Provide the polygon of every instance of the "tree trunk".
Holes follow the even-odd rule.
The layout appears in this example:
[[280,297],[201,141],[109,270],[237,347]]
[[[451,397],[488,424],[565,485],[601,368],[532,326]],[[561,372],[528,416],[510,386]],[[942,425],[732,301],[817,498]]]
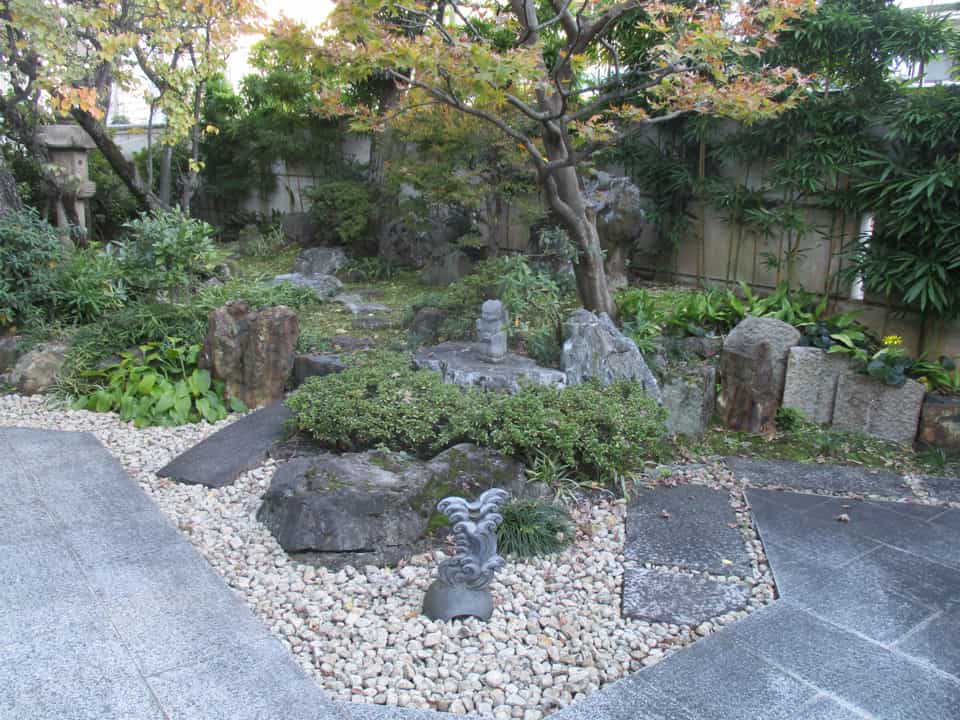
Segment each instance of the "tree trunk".
[[165,143],[162,152],[160,162],[158,193],[160,202],[165,206],[170,206],[172,197],[172,161],[173,147]]
[[134,197],[141,209],[146,210],[163,209],[163,205],[150,188],[145,187],[133,162],[124,157],[122,152],[101,123],[88,112],[75,106],[71,111],[71,115],[94,142],[112,168]]
[[23,205],[19,190],[14,176],[6,166],[3,156],[0,153],[0,215],[4,214],[9,211],[14,211],[22,209]]
[[[369,245],[360,249],[371,254],[376,254],[382,240],[386,236],[397,200],[388,196],[386,181],[386,164],[393,152],[394,136],[388,121],[382,131],[373,133],[370,150],[370,157],[367,172],[367,181],[376,194],[376,205],[378,209],[373,218]],[[386,116],[400,100],[400,92],[394,80],[388,77],[382,80],[378,89],[378,111],[381,117]]]

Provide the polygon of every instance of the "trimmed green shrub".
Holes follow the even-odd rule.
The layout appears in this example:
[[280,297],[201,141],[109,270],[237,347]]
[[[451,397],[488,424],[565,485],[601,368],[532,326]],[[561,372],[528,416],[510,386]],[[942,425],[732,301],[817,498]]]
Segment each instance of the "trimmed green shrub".
[[120,262],[125,279],[130,286],[140,292],[153,293],[187,286],[210,273],[216,259],[213,241],[214,230],[207,223],[190,218],[179,211],[154,211],[126,224],[126,238],[118,244]]
[[574,530],[572,520],[566,509],[561,506],[547,502],[532,500],[518,500],[507,503],[501,511],[503,520],[497,529],[498,553],[505,555],[511,555],[523,558],[557,553],[568,547],[574,536]]
[[307,194],[313,203],[312,212],[319,224],[322,232],[330,232],[334,239],[346,245],[353,245],[365,239],[368,229],[370,219],[375,214],[369,188],[365,183],[348,180],[340,180],[320,184],[309,190]]
[[308,380],[287,402],[296,415],[296,425],[326,447],[349,452],[381,446],[427,458],[458,442],[474,442],[532,464],[541,451],[572,468],[580,479],[609,481],[638,467],[647,459],[661,459],[664,412],[633,382],[601,387],[590,383],[565,389],[529,385],[513,396],[444,384],[439,373],[413,370],[406,356],[395,353],[371,353],[358,358],[342,373]]
[[32,208],[0,214],[0,327],[23,324],[37,315],[39,307],[47,302],[57,274],[56,266],[62,261],[63,251],[55,229],[41,218]]
[[55,282],[50,294],[54,314],[58,319],[81,324],[94,321],[123,307],[127,299],[126,285],[123,280],[121,267],[114,256],[93,247],[76,251],[57,267]]

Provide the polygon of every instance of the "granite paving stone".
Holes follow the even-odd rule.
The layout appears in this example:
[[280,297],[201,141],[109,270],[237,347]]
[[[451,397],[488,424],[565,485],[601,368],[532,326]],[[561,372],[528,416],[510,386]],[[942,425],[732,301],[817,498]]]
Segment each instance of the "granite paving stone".
[[957,596],[957,606],[938,614],[912,634],[897,644],[897,649],[911,656],[936,667],[960,680],[960,596]]
[[789,674],[759,656],[744,652],[734,625],[704,639],[668,657],[659,663],[636,674],[637,681],[654,687],[664,695],[677,698],[701,720],[774,720],[793,717],[797,710],[817,695],[817,689]]
[[[6,538],[0,552],[0,718],[14,720],[139,720],[191,718],[344,720],[328,698],[183,537],[162,518],[159,510],[92,435],[4,428],[0,430],[0,498],[23,490],[22,502],[4,502],[0,516],[0,536]],[[37,521],[33,535],[11,530]]]
[[293,416],[281,400],[254,412],[220,430],[180,455],[158,471],[159,476],[190,484],[196,484],[217,488],[232,484],[240,474],[262,464],[275,444],[285,438],[288,433],[285,423]]
[[931,672],[928,667],[911,662],[906,656],[846,631],[791,604],[790,600],[782,600],[763,610],[758,622],[739,622],[737,640],[745,652],[759,655],[782,669],[879,717],[889,720],[915,720],[919,718],[951,718],[960,706],[960,683],[953,679]]
[[703,575],[688,575],[655,568],[631,568],[624,571],[622,612],[625,617],[672,624],[697,625],[712,618],[746,607],[750,594],[749,587],[745,583],[722,581]]
[[340,702],[335,705],[345,717],[345,720],[477,720],[475,715],[455,715],[447,713],[390,706],[369,704],[357,702]]
[[555,720],[706,720],[687,707],[676,697],[663,692],[653,684],[641,680],[642,673],[637,673],[610,685],[580,701],[549,716]]
[[672,566],[724,575],[749,576],[752,566],[735,515],[731,507],[727,490],[715,490],[701,485],[679,485],[640,489],[627,511],[625,553],[627,560]]
[[268,637],[246,646],[242,646],[193,664],[148,677],[147,682],[159,700],[169,720],[236,720],[240,718],[263,720],[342,720],[343,715],[293,660],[288,650],[276,638]]
[[760,486],[780,486],[796,490],[817,491],[846,494],[876,494],[898,497],[909,489],[903,477],[890,471],[875,471],[859,467],[823,464],[807,464],[793,461],[777,460],[767,460],[731,456],[724,459],[729,470],[736,476],[747,480],[750,484]]
[[863,720],[870,717],[866,712],[848,705],[843,705],[828,697],[818,697],[798,710],[796,714],[791,716],[791,720]]

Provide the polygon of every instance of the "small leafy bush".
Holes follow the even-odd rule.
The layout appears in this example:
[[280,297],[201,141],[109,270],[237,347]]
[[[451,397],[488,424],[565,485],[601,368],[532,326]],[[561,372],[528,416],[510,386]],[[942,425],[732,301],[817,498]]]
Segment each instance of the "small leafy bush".
[[32,209],[24,209],[0,214],[0,327],[22,324],[41,313],[40,307],[49,301],[50,291],[54,287],[57,273],[56,267],[62,261],[63,251],[55,229],[45,221]]
[[[105,381],[104,386],[74,403],[75,408],[101,412],[118,411],[122,420],[126,422],[132,421],[138,427],[157,425],[171,426],[198,422],[202,420],[212,423],[227,417],[227,409],[223,401],[224,389],[222,381],[212,380],[209,372],[195,367],[200,345],[185,345],[175,338],[162,343],[152,343],[140,346],[139,353],[124,352],[119,362],[95,373]],[[231,398],[231,409],[242,412],[246,408],[237,400]]]
[[388,281],[392,280],[397,276],[398,270],[397,266],[381,257],[364,257],[352,259],[336,273],[350,282],[366,282]]
[[309,191],[308,195],[313,202],[312,213],[322,228],[331,232],[336,240],[346,245],[353,245],[364,240],[368,232],[370,219],[375,212],[369,188],[365,183],[348,180],[338,180],[317,185]]
[[936,362],[921,359],[916,362],[910,370],[910,374],[924,384],[929,391],[952,395],[960,395],[960,367],[955,359],[942,355]]
[[127,299],[126,287],[120,266],[115,257],[93,246],[76,251],[57,267],[55,282],[50,295],[53,302],[53,312],[59,319],[80,324],[85,324],[96,320],[123,307]]
[[296,415],[297,426],[325,446],[338,450],[360,450],[381,446],[429,458],[457,442],[471,442],[500,451],[532,465],[539,453],[547,453],[559,463],[574,468],[578,478],[605,481],[633,470],[647,460],[661,457],[664,411],[645,395],[638,384],[626,382],[605,387],[589,384],[566,388],[527,386],[514,396],[444,384],[439,373],[413,370],[406,356],[395,353],[371,353],[358,358],[342,373],[308,380],[287,402]]
[[208,274],[215,263],[216,255],[213,239],[213,229],[204,222],[190,218],[179,211],[153,211],[125,224],[126,238],[117,244],[117,250],[124,277],[129,286],[142,293],[154,293],[187,286]]
[[638,288],[631,288],[619,294],[616,298],[618,313],[622,323],[624,333],[634,340],[641,352],[645,354],[654,352],[653,339],[662,334],[663,314],[657,310],[654,298],[648,291]]
[[783,432],[791,432],[799,429],[803,427],[806,420],[805,415],[795,408],[781,407],[777,409],[776,418],[776,423],[777,429]]
[[503,520],[497,529],[498,551],[502,554],[525,558],[558,553],[569,545],[574,535],[573,523],[568,512],[561,506],[541,501],[529,500],[518,500],[507,503],[501,511]]

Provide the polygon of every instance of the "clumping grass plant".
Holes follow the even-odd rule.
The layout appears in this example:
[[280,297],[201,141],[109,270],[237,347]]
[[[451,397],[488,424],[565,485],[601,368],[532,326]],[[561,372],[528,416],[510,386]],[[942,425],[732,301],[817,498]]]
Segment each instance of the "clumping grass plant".
[[566,509],[556,504],[534,500],[516,500],[506,504],[501,511],[503,521],[497,529],[497,541],[500,554],[523,558],[534,557],[561,552],[571,543],[574,537],[574,527],[570,515]]

